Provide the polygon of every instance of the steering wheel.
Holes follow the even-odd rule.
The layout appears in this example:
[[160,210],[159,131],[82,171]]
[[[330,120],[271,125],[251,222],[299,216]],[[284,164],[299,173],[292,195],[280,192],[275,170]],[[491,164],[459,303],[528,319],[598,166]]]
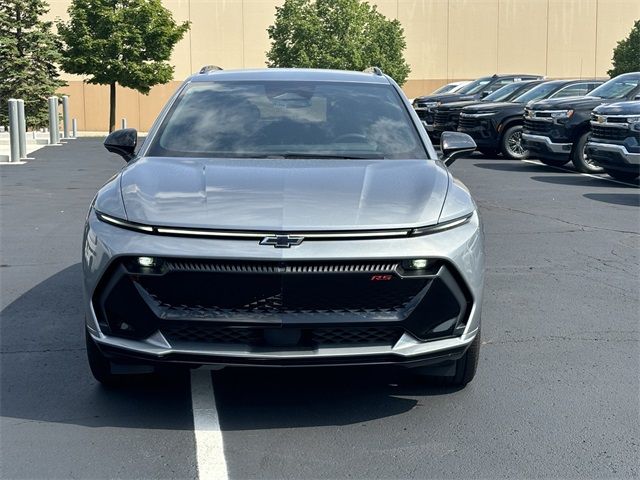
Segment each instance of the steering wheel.
[[357,133],[349,133],[343,134],[333,140],[337,143],[368,143],[368,139],[365,135]]

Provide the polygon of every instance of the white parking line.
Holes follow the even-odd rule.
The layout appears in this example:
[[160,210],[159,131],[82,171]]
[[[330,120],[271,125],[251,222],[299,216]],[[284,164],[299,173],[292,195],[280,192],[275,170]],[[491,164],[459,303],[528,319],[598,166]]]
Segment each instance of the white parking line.
[[547,165],[539,161],[535,160],[521,160],[524,162],[537,165],[553,168],[560,170],[565,171],[584,176],[598,179],[602,180],[621,184],[627,186],[634,186],[633,184],[617,180],[612,178],[586,173],[579,172],[575,170],[557,166],[553,166]]
[[210,370],[197,369],[191,371],[191,392],[195,439],[196,443],[198,476],[200,480],[228,480],[227,464],[224,456],[223,440],[218,417]]

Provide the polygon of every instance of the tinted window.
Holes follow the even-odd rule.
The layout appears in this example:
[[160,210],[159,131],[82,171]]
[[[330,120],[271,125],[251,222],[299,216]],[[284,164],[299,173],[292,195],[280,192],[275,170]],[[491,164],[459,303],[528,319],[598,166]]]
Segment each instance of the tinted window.
[[193,83],[177,99],[152,142],[148,154],[156,156],[201,156],[225,158],[234,157],[277,157],[338,156],[358,158],[429,158],[407,111],[393,87],[388,85],[318,82],[288,82],[274,81],[252,82],[227,82]]
[[514,78],[507,78],[499,80],[492,84],[484,90],[490,93],[494,93],[495,92],[506,85],[510,84],[514,82]]
[[435,90],[432,94],[440,94],[449,92],[455,88],[457,86],[452,84],[447,84]]
[[527,85],[522,82],[512,82],[495,91],[491,94],[485,97],[484,101],[493,102],[502,101],[507,100],[511,98],[519,92],[527,89]]
[[575,96],[584,96],[589,90],[588,85],[583,83],[584,84],[576,84],[568,86],[560,90],[551,96],[551,98],[559,98]]
[[558,89],[558,85],[551,83],[544,83],[535,87],[523,94],[515,98],[514,102],[526,103],[527,102],[544,98],[546,98]]
[[640,85],[640,76],[625,76],[612,79],[589,93],[588,95],[605,99],[623,99],[628,95],[636,88]]
[[482,78],[473,81],[466,85],[456,92],[460,94],[473,94],[478,93],[483,90],[483,89],[491,80],[491,78]]

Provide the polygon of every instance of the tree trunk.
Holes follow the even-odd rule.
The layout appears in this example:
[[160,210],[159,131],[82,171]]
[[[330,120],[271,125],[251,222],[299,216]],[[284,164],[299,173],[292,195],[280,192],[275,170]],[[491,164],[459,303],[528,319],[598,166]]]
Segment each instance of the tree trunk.
[[115,129],[116,118],[115,120],[116,112],[116,83],[114,82],[110,84],[110,102],[109,125],[109,133],[113,132]]

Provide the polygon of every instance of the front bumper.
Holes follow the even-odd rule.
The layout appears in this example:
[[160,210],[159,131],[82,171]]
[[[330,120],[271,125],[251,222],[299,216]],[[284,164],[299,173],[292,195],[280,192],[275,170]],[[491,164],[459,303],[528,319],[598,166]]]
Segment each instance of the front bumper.
[[[459,357],[474,339],[479,327],[483,277],[482,236],[477,215],[468,223],[458,228],[424,237],[393,239],[335,241],[312,241],[286,250],[262,246],[252,241],[187,238],[156,236],[125,230],[100,222],[92,211],[87,222],[83,261],[87,328],[91,336],[104,354],[116,360],[149,363],[177,363],[193,365],[347,365],[389,364],[410,365],[436,363]],[[281,262],[304,261],[342,261],[358,259],[372,260],[398,258],[398,252],[402,252],[402,258],[438,258],[452,267],[469,295],[468,308],[462,326],[444,338],[421,340],[411,332],[414,328],[403,324],[408,318],[401,315],[395,320],[388,315],[352,315],[342,312],[320,318],[312,313],[293,316],[278,312],[274,315],[215,318],[202,317],[181,319],[203,325],[238,325],[282,331],[288,328],[302,329],[328,326],[350,328],[387,326],[403,328],[402,334],[390,341],[359,344],[300,344],[290,345],[221,343],[187,340],[169,336],[160,328],[145,333],[143,338],[126,338],[107,329],[94,300],[110,271],[124,257],[147,256],[173,258],[217,259]],[[180,317],[160,319],[180,323]],[[142,314],[139,309],[133,316]]]
[[616,170],[631,172],[640,172],[640,153],[629,152],[625,145],[595,142],[589,141],[586,146],[586,152],[587,156],[595,161],[600,165],[606,168],[610,168]]
[[571,143],[557,143],[552,141],[549,137],[527,133],[523,133],[522,136],[523,146],[530,151],[530,157],[539,156],[545,158],[569,160],[573,144]]

